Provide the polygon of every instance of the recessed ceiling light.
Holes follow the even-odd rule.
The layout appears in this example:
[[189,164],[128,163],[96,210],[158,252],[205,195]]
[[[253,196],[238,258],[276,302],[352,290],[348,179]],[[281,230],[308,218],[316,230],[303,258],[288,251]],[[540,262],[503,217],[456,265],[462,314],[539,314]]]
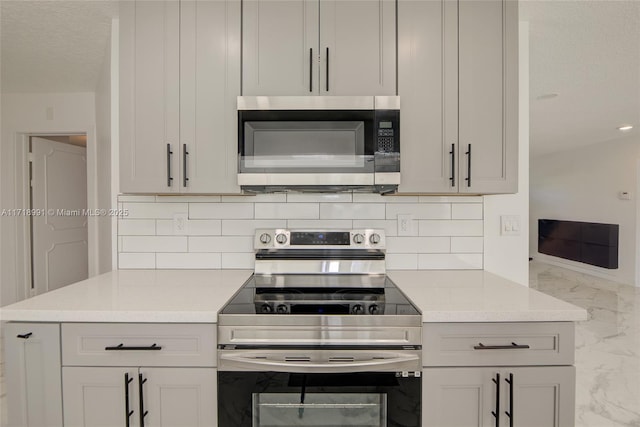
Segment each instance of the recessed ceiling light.
[[631,125],[624,125],[617,128],[617,129],[624,132],[624,131],[628,131],[632,129],[634,127]]
[[540,100],[552,99],[553,98],[558,97],[558,93],[546,93],[548,94],[543,94],[538,96],[537,99]]

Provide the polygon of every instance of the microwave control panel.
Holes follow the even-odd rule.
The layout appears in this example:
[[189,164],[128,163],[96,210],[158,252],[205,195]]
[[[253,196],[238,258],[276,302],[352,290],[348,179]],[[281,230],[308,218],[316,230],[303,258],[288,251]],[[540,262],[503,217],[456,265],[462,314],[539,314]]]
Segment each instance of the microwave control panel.
[[399,152],[399,110],[376,110],[376,133],[377,141],[376,152],[389,153]]

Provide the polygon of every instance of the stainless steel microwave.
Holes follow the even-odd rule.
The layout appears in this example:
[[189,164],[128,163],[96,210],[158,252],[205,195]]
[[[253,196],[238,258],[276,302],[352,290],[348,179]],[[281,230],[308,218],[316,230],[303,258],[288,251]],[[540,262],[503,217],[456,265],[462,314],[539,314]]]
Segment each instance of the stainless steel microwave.
[[378,96],[280,96],[240,96],[238,100],[238,184],[247,192],[268,192],[288,190],[301,191],[334,191],[351,190],[384,193],[396,192],[400,179],[400,97]]

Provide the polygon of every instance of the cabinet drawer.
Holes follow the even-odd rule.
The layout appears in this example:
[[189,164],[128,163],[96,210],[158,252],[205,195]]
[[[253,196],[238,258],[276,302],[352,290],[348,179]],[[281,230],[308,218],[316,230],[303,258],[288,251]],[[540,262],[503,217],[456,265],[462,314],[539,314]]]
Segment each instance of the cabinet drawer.
[[62,324],[62,365],[67,366],[187,366],[216,367],[216,328],[214,324],[105,324],[101,323],[85,324]]
[[423,366],[485,366],[500,365],[504,366],[523,365],[572,365],[574,361],[574,324],[570,322],[525,322],[521,323],[425,323],[423,330]]

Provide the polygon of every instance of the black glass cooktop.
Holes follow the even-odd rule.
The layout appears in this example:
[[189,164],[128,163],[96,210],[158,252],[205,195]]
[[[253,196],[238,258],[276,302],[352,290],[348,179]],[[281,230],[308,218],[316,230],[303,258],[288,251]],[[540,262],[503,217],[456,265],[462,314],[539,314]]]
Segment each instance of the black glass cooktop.
[[309,314],[378,316],[411,315],[420,315],[419,311],[386,275],[352,275],[338,274],[304,275],[288,274],[286,275],[253,275],[221,310],[220,314],[259,314],[282,315],[302,315]]

